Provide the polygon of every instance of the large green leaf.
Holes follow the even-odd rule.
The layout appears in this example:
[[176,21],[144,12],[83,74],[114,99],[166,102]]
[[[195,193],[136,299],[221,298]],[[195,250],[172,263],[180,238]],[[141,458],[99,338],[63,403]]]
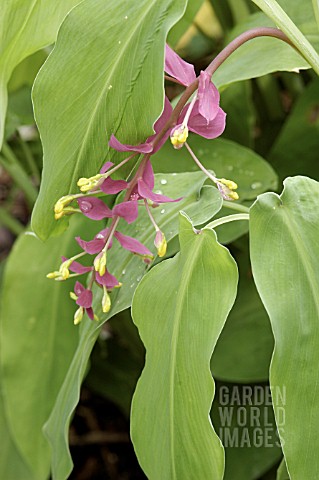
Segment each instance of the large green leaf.
[[[71,417],[79,399],[80,388],[90,354],[101,329],[101,325],[86,320],[81,324],[80,341],[78,347],[54,407],[45,428],[46,434],[50,442],[53,454],[52,466],[53,478],[59,480],[66,479],[73,468],[68,445],[68,430]],[[200,191],[206,177],[200,172],[173,175],[156,175],[155,191],[161,190],[164,194],[172,197],[185,196],[180,202],[168,204],[153,210],[153,214],[168,240],[177,235],[177,219],[179,210],[183,209],[194,218],[194,224],[201,224],[207,221],[221,208],[222,201],[218,191],[212,187],[205,187]],[[123,283],[122,287],[112,293],[112,308],[110,312],[103,320],[108,320],[117,313],[129,307],[136,287],[146,271],[146,266],[140,259],[114,244],[108,259],[108,266],[111,272]],[[124,234],[135,236],[147,246],[153,249],[154,231],[144,209],[139,212],[139,218],[135,225],[121,224],[120,229]],[[100,290],[95,292],[95,297],[94,307],[99,316],[103,318],[101,311],[101,295]]]
[[236,264],[227,250],[218,243],[214,231],[204,230],[198,235],[185,215],[180,215],[180,239],[181,251],[176,257],[165,261],[153,268],[140,284],[133,299],[132,314],[147,352],[146,364],[133,397],[131,419],[131,434],[137,457],[148,478],[165,480],[182,479],[223,479],[224,459],[222,446],[208,419],[208,415],[214,394],[214,384],[209,367],[209,360],[224,323],[236,296],[237,278]]
[[0,470],[0,478],[8,480],[14,480],[18,479],[29,480],[34,480],[34,476],[16,446],[13,439],[6,419],[2,395],[2,391],[0,389],[0,421],[1,443]]
[[318,212],[319,192],[319,183],[309,178],[300,176],[286,179],[284,183],[285,188],[281,196],[271,193],[261,195],[251,209],[250,231],[252,268],[256,286],[270,318],[275,339],[275,348],[270,371],[270,379],[273,390],[273,399],[275,414],[289,473],[292,479],[312,479],[317,477],[319,467],[318,448],[319,405],[317,400],[319,379],[318,371],[319,353],[319,257],[318,240],[319,218]]
[[79,218],[72,222],[70,229],[61,238],[52,240],[44,244],[31,233],[23,234],[15,244],[7,263],[3,283],[1,302],[1,375],[6,418],[13,439],[26,463],[33,473],[34,478],[42,480],[48,475],[50,463],[49,447],[42,434],[42,427],[49,414],[62,383],[78,341],[78,332],[72,324],[74,306],[68,294],[74,285],[50,281],[45,278],[46,273],[53,270],[60,255],[70,255],[74,248],[73,243],[75,234],[90,230],[94,234],[89,222]]
[[[0,380],[0,421],[1,443],[0,468],[0,478],[11,480],[22,478],[25,480],[34,480],[34,476],[18,449],[10,430],[5,411],[3,397],[3,388]],[[2,288],[2,282],[4,266],[4,262],[0,262],[0,283]]]
[[1,32],[0,55],[0,149],[2,144],[7,103],[7,84],[15,67],[25,58],[41,48],[54,42],[57,34],[58,29],[64,17],[81,0],[57,0],[53,2],[50,0],[5,0],[1,6],[0,31]]
[[311,83],[298,99],[292,111],[284,125],[269,154],[269,158],[282,180],[285,176],[301,174],[304,175],[310,175],[317,180],[319,180],[318,151],[319,151],[319,112],[318,108],[319,88],[319,80],[317,79]]
[[95,175],[106,159],[116,161],[123,157],[108,147],[108,140],[113,132],[122,141],[133,144],[143,141],[153,132],[152,125],[163,109],[163,72],[165,39],[169,28],[181,17],[187,0],[142,0],[137,3],[124,0],[86,0],[72,10],[61,27],[55,48],[42,69],[35,82],[33,95],[36,120],[40,131],[44,153],[44,169],[40,193],[33,216],[33,228],[42,239],[48,237],[56,226],[54,222],[53,207],[58,198],[76,190],[76,183],[79,177]]

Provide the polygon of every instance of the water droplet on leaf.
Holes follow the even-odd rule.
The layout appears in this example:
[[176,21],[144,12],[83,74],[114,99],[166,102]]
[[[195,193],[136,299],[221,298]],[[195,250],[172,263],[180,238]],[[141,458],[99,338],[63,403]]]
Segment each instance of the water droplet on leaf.
[[89,202],[84,200],[84,201],[81,202],[81,208],[83,212],[89,212],[92,208],[92,204]]
[[162,179],[161,178],[160,183],[163,185],[167,184],[167,180],[166,179]]

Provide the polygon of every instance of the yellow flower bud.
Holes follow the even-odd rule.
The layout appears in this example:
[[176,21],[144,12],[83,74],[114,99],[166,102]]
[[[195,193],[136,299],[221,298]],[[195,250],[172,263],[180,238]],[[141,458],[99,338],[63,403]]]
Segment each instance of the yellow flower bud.
[[70,294],[70,298],[75,301],[79,298],[78,297],[72,290],[69,294]]
[[84,310],[83,307],[79,307],[76,311],[74,315],[74,325],[78,325],[82,320],[84,314]]
[[69,278],[70,273],[68,267],[69,265],[64,264],[67,262],[65,262],[61,265],[60,269],[60,273],[63,280],[65,280]]
[[155,237],[154,244],[157,249],[158,256],[161,257],[165,256],[167,248],[167,244],[166,239],[164,233],[159,230],[158,230]]
[[219,181],[225,185],[231,190],[236,190],[238,187],[238,185],[234,182],[232,180],[228,180],[223,178],[219,180]]
[[106,270],[106,252],[103,252],[103,251],[99,254],[98,254],[94,261],[94,265],[95,271],[97,271],[101,277],[102,276],[105,274]]
[[74,200],[74,196],[72,195],[68,195],[60,198],[56,203],[54,207],[55,217],[55,219],[57,219],[61,218],[64,214],[64,209]]
[[82,192],[86,192],[91,190],[97,187],[103,177],[104,180],[104,176],[100,174],[87,178],[83,177],[78,180],[77,184]]
[[233,200],[238,200],[239,198],[239,196],[237,192],[231,191],[226,194]]
[[60,272],[56,271],[52,272],[51,272],[46,275],[47,278],[50,279],[55,279],[60,276]]
[[81,187],[88,184],[89,183],[89,179],[88,179],[84,177],[83,177],[79,179],[77,183],[78,186]]
[[102,300],[102,309],[104,313],[108,313],[110,311],[111,305],[111,299],[106,287],[104,286],[103,285],[104,294]]

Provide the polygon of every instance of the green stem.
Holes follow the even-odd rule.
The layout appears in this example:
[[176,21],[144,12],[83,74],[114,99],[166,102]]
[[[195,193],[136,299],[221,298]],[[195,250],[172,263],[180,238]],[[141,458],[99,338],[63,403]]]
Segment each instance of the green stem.
[[216,219],[204,227],[207,229],[208,228],[213,229],[221,225],[234,221],[240,221],[245,220],[249,221],[249,214],[245,213],[241,213],[243,214],[235,214]]
[[249,208],[239,203],[231,202],[233,201],[228,201],[224,200],[223,205],[223,207],[227,208],[244,213],[248,214],[250,210]]
[[319,56],[313,47],[290,18],[275,0],[252,0],[269,18],[273,20],[278,27],[285,33],[295,47],[307,61],[317,74],[319,75]]
[[18,236],[20,234],[24,231],[24,228],[22,224],[13,217],[2,207],[0,207],[0,224],[4,225],[6,227],[13,233]]
[[4,143],[2,149],[2,155],[0,155],[0,163],[9,174],[15,182],[23,191],[30,206],[32,207],[34,204],[38,194],[37,189],[33,186],[29,177],[21,166],[19,161],[14,153],[6,143]]

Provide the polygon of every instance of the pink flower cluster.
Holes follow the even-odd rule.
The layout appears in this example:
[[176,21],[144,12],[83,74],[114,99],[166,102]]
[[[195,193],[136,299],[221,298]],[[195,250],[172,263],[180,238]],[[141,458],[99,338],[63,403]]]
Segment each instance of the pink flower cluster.
[[[150,159],[151,155],[158,151],[170,136],[174,148],[180,148],[185,144],[196,162],[217,185],[223,197],[230,200],[238,198],[233,190],[237,188],[236,183],[223,179],[218,179],[203,167],[186,142],[189,130],[209,139],[218,137],[224,131],[226,115],[219,105],[219,93],[206,71],[201,71],[198,80],[198,89],[192,100],[184,106],[176,125],[166,128],[174,110],[166,96],[163,112],[154,125],[154,134],[143,143],[135,146],[121,143],[113,134],[108,144],[114,149],[121,152],[131,152],[130,156],[116,166],[111,162],[106,162],[98,174],[89,178],[79,178],[78,185],[82,193],[62,197],[55,205],[55,219],[78,212],[93,220],[109,219],[109,226],[100,231],[92,240],[86,241],[79,237],[75,238],[82,252],[70,258],[64,258],[59,270],[48,274],[49,278],[59,280],[90,273],[90,278],[87,289],[78,280],[71,295],[78,306],[74,318],[74,323],[79,324],[85,312],[91,320],[96,318],[92,308],[93,295],[92,290],[93,282],[103,289],[102,309],[105,314],[111,309],[110,291],[122,285],[107,269],[107,255],[115,240],[125,249],[141,257],[144,262],[149,263],[154,259],[153,253],[135,238],[125,235],[118,230],[119,219],[123,219],[130,224],[138,218],[138,205],[144,205],[155,230],[154,242],[158,255],[162,257],[166,252],[166,241],[165,236],[156,223],[149,207],[156,207],[162,203],[180,201],[154,192],[154,174]],[[195,68],[183,60],[168,46],[166,46],[165,72],[177,82],[186,87],[196,81]],[[111,175],[138,154],[144,155],[134,177],[129,181],[112,179]],[[114,195],[125,191],[123,200],[110,209],[99,195]],[[94,255],[92,266],[84,266],[76,260],[85,255]]]

